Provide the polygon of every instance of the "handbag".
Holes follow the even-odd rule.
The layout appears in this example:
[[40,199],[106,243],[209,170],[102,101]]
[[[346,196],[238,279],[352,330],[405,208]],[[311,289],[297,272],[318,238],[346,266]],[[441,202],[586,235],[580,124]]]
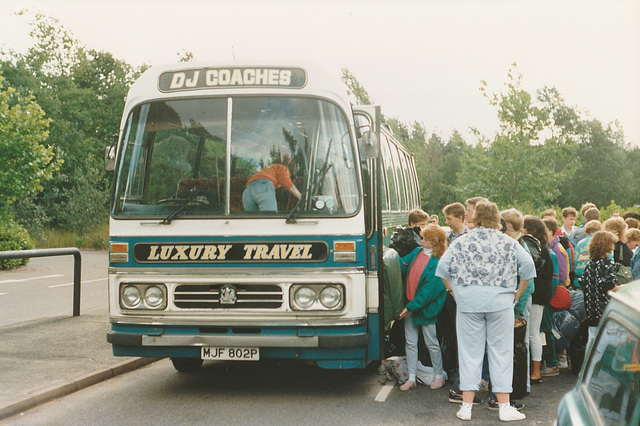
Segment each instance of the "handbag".
[[[630,266],[626,266],[619,262],[616,262],[616,274],[618,278],[618,284],[624,284],[628,283],[632,281],[632,274]],[[622,261],[623,255],[622,246],[619,246],[619,254],[618,259]]]

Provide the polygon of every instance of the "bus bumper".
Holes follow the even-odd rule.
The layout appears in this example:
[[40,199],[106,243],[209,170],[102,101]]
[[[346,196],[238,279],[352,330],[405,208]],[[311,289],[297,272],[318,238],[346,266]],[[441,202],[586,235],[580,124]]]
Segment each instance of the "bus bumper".
[[182,326],[146,326],[119,324],[112,324],[112,329],[107,334],[107,341],[113,345],[114,356],[168,357],[173,358],[200,358],[202,347],[248,347],[260,349],[260,358],[283,358],[315,360],[321,368],[364,368],[369,361],[380,357],[374,355],[373,359],[367,360],[368,349],[372,341],[365,324],[347,327],[309,327],[239,328],[233,327],[214,330],[204,330],[198,327]]

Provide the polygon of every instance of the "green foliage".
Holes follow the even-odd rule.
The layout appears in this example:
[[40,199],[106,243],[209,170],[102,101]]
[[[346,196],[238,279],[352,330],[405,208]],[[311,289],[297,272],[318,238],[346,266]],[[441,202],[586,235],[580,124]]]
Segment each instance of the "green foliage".
[[103,224],[88,233],[80,233],[73,231],[67,231],[59,229],[46,229],[41,232],[37,238],[34,238],[34,243],[37,247],[44,248],[69,247],[74,247],[92,249],[101,249],[103,250],[108,248],[108,224]]
[[[82,232],[98,223],[105,222],[108,217],[108,197],[112,176],[103,170],[102,160],[104,148],[111,140],[111,135],[118,132],[125,97],[129,87],[142,70],[134,68],[107,52],[101,52],[86,48],[56,20],[40,14],[34,14],[31,21],[33,45],[24,53],[10,52],[0,64],[0,69],[6,80],[7,85],[24,97],[32,96],[46,114],[50,121],[48,142],[53,149],[53,164],[62,165],[49,181],[43,184],[41,193],[32,193],[28,204],[35,207],[43,215],[41,220],[43,227],[33,231],[40,232],[47,227],[61,227]],[[25,224],[34,210],[23,212],[16,207],[14,211],[17,220]],[[29,224],[31,230],[35,225]]]
[[26,195],[30,192],[42,189],[42,183],[52,177],[52,173],[59,167],[56,162],[52,162],[53,154],[53,148],[44,144],[48,136],[47,128],[50,120],[44,118],[44,113],[32,97],[23,97],[12,88],[4,89],[2,83],[2,78],[0,75],[0,157],[2,161],[2,167],[0,171],[0,208],[5,207],[17,199]]
[[104,189],[95,184],[100,180],[101,170],[91,167],[82,175],[77,178],[74,187],[65,191],[65,195],[68,200],[67,203],[61,206],[61,217],[63,220],[61,227],[68,230],[73,230],[80,234],[88,234],[95,231],[99,226],[107,223],[107,218],[104,213],[108,200],[108,195]]
[[[27,231],[5,214],[0,214],[0,251],[5,251],[28,250],[33,248],[33,245]],[[27,258],[22,259],[0,260],[0,269],[8,269],[27,264],[29,259]]]
[[342,68],[342,80],[352,92],[361,104],[366,105],[372,105],[374,104],[373,100],[370,96],[366,90],[357,79],[355,75],[351,71],[346,68]]
[[563,126],[564,121],[554,119],[561,116],[558,110],[569,117],[571,109],[565,106],[562,100],[554,89],[545,89],[539,92],[538,102],[534,102],[530,94],[521,88],[521,75],[517,74],[514,63],[508,74],[509,79],[504,93],[496,93],[489,95],[484,81],[481,90],[497,110],[500,121],[500,130],[493,140],[482,137],[479,144],[465,153],[459,184],[459,194],[465,198],[480,195],[484,196],[501,205],[512,205],[543,206],[552,203],[560,194],[558,183],[570,178],[575,171],[573,132]]
[[603,221],[608,219],[612,217],[614,212],[618,212],[620,217],[621,216],[628,210],[626,209],[625,209],[621,206],[617,204],[614,200],[611,200],[609,204],[605,207],[601,208],[601,220]]

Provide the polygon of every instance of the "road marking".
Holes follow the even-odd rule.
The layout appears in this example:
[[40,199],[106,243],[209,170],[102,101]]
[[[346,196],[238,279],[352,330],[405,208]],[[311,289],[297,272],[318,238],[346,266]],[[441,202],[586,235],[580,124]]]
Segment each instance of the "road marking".
[[[98,278],[100,279],[86,280],[82,280],[81,282],[82,284],[100,281],[105,281],[108,279],[106,278]],[[48,286],[48,288],[54,288],[67,286],[71,286],[75,283],[72,282],[71,283],[67,283],[55,285]]]
[[375,399],[376,402],[385,402],[387,398],[394,386],[394,383],[390,383],[392,384],[387,384],[382,387]]
[[0,293],[0,296],[9,294],[7,293]]
[[52,275],[36,277],[21,279],[8,280],[0,281],[0,284],[9,283],[25,282],[27,281],[41,279],[60,277],[65,276],[61,274],[56,274],[58,275]]

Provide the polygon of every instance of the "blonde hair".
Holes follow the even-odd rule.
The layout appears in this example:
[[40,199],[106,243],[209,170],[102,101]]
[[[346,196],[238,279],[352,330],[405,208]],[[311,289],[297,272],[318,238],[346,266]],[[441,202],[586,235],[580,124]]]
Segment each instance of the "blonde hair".
[[507,210],[503,210],[500,214],[507,224],[511,224],[514,231],[519,231],[522,229],[524,222],[524,218],[521,212],[514,208],[512,208]]
[[584,229],[586,234],[589,235],[598,231],[602,230],[602,224],[598,221],[600,220],[591,220],[586,224]]
[[596,205],[590,202],[588,202],[584,204],[583,205],[581,208],[581,213],[584,218],[586,212],[587,211],[592,208],[596,208]]
[[634,228],[632,228],[627,230],[625,236],[626,236],[627,242],[634,241],[640,241],[640,229]]
[[500,215],[496,204],[492,202],[479,202],[476,206],[475,214],[473,218],[473,224],[477,227],[485,227],[497,229],[501,229],[500,222]]
[[422,230],[420,234],[422,238],[430,242],[433,247],[433,254],[436,258],[440,258],[444,253],[446,249],[446,244],[447,240],[445,231],[439,226],[435,224],[429,224]]
[[473,197],[466,200],[465,203],[468,206],[475,206],[480,203],[483,202],[489,202],[489,200],[483,197]]
[[619,238],[617,239],[623,240],[624,236],[627,226],[623,218],[619,217],[611,217],[604,222],[603,227],[604,231],[609,231],[615,234]]
[[553,209],[547,209],[541,213],[540,218],[543,219],[547,217],[553,217],[554,219],[557,218],[557,212]]

